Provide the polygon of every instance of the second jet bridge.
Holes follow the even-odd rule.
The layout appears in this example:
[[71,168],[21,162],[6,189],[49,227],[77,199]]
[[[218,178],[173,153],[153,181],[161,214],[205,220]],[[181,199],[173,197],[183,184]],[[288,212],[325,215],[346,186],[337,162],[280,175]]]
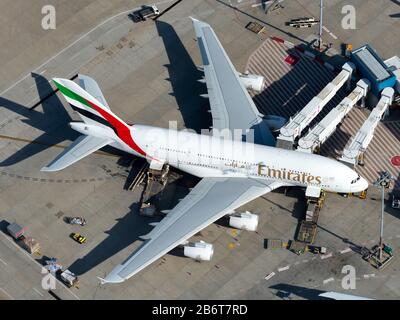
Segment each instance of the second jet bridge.
[[277,139],[277,147],[288,149],[292,149],[295,139],[300,136],[301,133],[321,111],[323,108],[346,82],[350,83],[352,73],[355,68],[352,63],[347,62],[342,66],[342,70],[331,82],[326,85],[324,89],[307,104],[302,110],[289,120],[287,124],[280,129],[280,134]]
[[365,151],[372,139],[374,135],[374,131],[379,122],[384,116],[386,112],[388,107],[391,103],[393,99],[394,92],[393,88],[388,87],[383,90],[379,101],[376,107],[372,111],[367,119],[364,123],[351,141],[350,145],[344,149],[342,157],[339,160],[347,164],[354,166],[359,162],[360,157]]
[[333,109],[316,125],[309,131],[307,135],[301,138],[298,143],[298,151],[313,153],[319,148],[321,144],[327,140],[335,130],[337,126],[357,102],[361,99],[365,97],[368,91],[370,84],[367,79],[362,79],[357,82],[356,88],[346,97],[340,102],[338,106]]

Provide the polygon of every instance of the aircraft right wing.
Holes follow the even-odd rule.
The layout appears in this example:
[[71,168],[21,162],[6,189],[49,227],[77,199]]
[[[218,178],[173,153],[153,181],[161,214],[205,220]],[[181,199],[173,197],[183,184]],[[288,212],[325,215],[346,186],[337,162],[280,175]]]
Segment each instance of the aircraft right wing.
[[47,166],[42,168],[41,171],[48,172],[58,171],[63,169],[83,158],[92,153],[114,141],[107,138],[94,137],[94,136],[81,135],[67,148],[60,154]]
[[102,283],[118,283],[124,281],[132,276],[207,226],[227,214],[232,213],[237,208],[283,185],[281,182],[247,178],[203,178],[179,204],[172,209],[162,221],[147,235],[142,237],[145,241],[143,245],[136,250],[126,261],[116,267],[107,275],[105,279],[101,279]]
[[258,110],[246,89],[243,85],[236,70],[210,25],[204,22],[192,18],[204,69],[205,76],[213,121],[213,129],[225,129],[227,128],[231,130],[238,129],[246,130],[252,128],[255,134],[255,142],[271,146],[275,146],[275,140],[266,123],[262,121],[263,116]]

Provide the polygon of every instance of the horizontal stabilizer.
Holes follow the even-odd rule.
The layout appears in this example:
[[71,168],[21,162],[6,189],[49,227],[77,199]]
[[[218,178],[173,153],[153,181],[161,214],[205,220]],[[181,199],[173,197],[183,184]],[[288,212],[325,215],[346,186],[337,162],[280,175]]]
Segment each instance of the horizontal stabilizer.
[[79,137],[67,148],[59,155],[47,166],[42,168],[41,171],[48,172],[58,171],[63,169],[69,166],[90,154],[96,151],[112,142],[113,140],[106,138],[102,138],[90,136],[83,135]]

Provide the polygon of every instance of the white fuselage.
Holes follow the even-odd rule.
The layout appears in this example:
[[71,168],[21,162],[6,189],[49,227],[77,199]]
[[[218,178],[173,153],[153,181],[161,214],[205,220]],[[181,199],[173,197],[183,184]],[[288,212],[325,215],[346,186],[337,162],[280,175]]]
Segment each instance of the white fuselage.
[[322,156],[277,148],[206,135],[202,135],[191,132],[166,129],[142,125],[132,125],[130,130],[132,138],[145,154],[144,155],[134,150],[116,136],[116,143],[110,144],[117,148],[147,159],[153,165],[167,164],[198,177],[247,177],[280,181],[286,184],[301,186],[316,186],[327,191],[344,193],[364,191],[368,186],[368,182],[352,169],[337,161]]

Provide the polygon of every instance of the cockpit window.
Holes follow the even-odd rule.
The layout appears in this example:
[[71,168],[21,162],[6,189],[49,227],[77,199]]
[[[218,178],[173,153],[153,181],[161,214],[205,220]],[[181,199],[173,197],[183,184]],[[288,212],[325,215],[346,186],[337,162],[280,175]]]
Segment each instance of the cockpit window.
[[360,178],[360,175],[358,175],[357,178],[351,181],[351,184],[353,184],[360,180],[361,176]]

